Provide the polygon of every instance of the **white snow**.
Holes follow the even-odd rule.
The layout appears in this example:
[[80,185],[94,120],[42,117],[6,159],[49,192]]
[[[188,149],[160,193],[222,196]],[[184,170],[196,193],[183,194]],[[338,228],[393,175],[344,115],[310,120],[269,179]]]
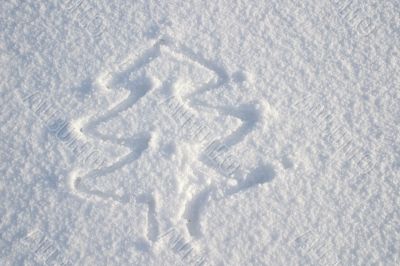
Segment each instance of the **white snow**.
[[0,6],[0,265],[400,265],[400,221],[399,198],[400,142],[399,138],[400,72],[400,2],[396,0],[377,1],[337,0],[199,1],[43,0],[2,0]]

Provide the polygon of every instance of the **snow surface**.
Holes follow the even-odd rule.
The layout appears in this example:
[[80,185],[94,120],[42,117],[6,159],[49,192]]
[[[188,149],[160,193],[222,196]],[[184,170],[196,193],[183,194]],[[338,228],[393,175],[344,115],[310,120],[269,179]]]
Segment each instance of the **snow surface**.
[[400,145],[399,141],[400,69],[400,2],[396,0],[304,0],[173,1],[71,0],[1,0],[0,5],[0,122],[0,265],[400,265],[400,226],[399,193]]

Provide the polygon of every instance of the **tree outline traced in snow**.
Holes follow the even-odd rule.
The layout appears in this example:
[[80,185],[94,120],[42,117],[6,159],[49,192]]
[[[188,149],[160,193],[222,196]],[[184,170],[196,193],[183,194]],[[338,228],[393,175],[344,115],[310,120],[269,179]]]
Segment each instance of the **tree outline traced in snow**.
[[[70,173],[68,181],[69,187],[76,195],[89,200],[111,200],[126,204],[132,199],[132,195],[118,195],[114,193],[106,192],[85,187],[83,181],[103,176],[118,170],[127,165],[138,161],[143,154],[148,148],[151,141],[151,136],[148,132],[138,133],[133,137],[117,137],[98,132],[97,127],[100,123],[105,123],[118,116],[122,112],[132,107],[151,90],[162,88],[167,94],[164,99],[172,95],[189,102],[190,107],[194,105],[207,109],[215,109],[217,113],[236,118],[243,123],[222,141],[229,148],[239,143],[252,131],[257,123],[263,120],[260,116],[260,102],[242,104],[232,108],[213,106],[197,100],[193,97],[221,87],[231,82],[227,72],[216,64],[201,57],[185,46],[179,46],[169,39],[164,38],[157,42],[140,57],[127,65],[123,65],[122,70],[113,74],[111,79],[104,84],[99,84],[102,90],[118,89],[121,84],[126,85],[132,81],[131,76],[139,73],[166,52],[175,59],[177,64],[184,61],[189,62],[197,67],[204,68],[214,76],[195,86],[194,91],[186,96],[177,95],[173,85],[176,80],[163,80],[158,86],[153,83],[156,82],[145,77],[140,79],[140,86],[133,86],[129,88],[130,94],[124,99],[101,115],[96,114],[89,116],[88,122],[81,125],[81,130],[86,137],[93,138],[99,138],[104,141],[108,141],[116,145],[128,147],[131,152],[115,162],[98,169],[82,171],[83,169],[74,170]],[[201,233],[199,221],[199,215],[205,204],[211,197],[217,200],[249,188],[256,185],[271,181],[275,174],[272,167],[263,165],[246,173],[242,172],[238,174],[247,176],[236,178],[238,182],[229,188],[224,188],[221,195],[221,184],[227,184],[227,178],[220,176],[221,182],[217,184],[209,184],[197,191],[187,199],[183,200],[185,205],[184,212],[180,217],[184,216],[188,222],[188,231],[193,236],[199,236]],[[156,201],[154,195],[143,193],[132,200],[148,204],[156,224]],[[240,83],[244,77],[236,72],[232,78],[234,82]],[[215,175],[220,174],[212,165],[204,162]],[[153,226],[158,228],[158,224]],[[154,235],[153,239],[158,238]]]

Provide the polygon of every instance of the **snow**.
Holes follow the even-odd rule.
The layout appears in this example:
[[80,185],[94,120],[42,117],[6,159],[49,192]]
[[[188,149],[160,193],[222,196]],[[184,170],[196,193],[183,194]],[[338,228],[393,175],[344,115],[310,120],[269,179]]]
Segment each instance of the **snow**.
[[3,0],[0,4],[0,175],[0,265],[400,265],[399,157],[400,5],[398,0],[376,1],[333,0],[279,1],[187,1],[55,0],[39,1]]

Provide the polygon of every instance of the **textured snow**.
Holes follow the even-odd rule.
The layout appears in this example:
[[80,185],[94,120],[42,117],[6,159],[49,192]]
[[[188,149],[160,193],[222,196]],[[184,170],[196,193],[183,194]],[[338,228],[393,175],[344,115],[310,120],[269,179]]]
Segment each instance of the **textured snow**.
[[400,265],[400,221],[399,198],[400,142],[399,138],[400,108],[400,1],[346,0],[191,1],[51,0],[44,1],[2,0],[0,9],[0,265]]

